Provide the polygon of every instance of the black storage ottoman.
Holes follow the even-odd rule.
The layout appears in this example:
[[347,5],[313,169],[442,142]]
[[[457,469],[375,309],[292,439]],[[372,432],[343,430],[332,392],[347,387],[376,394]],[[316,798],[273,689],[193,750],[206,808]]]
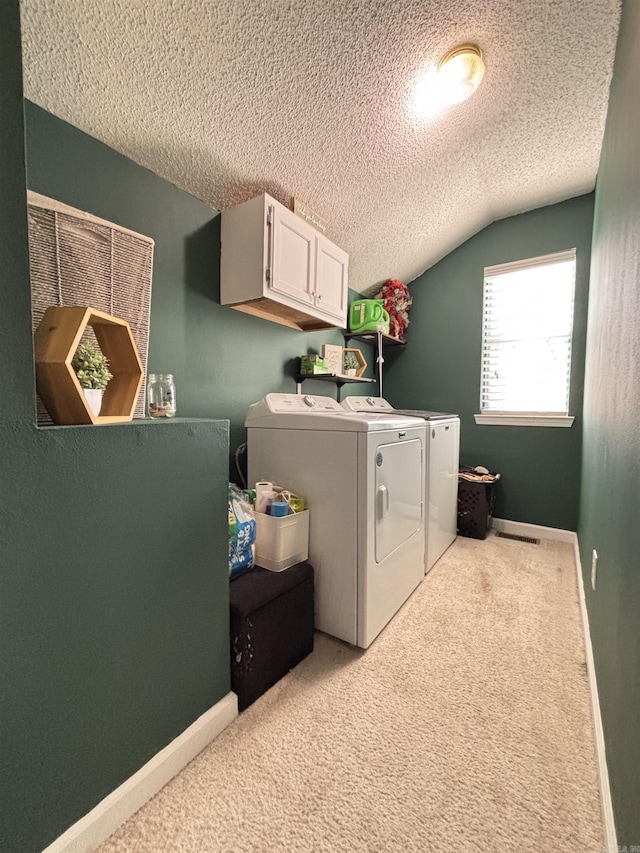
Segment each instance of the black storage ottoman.
[[494,481],[472,481],[459,477],[458,486],[458,504],[457,531],[459,535],[477,539],[485,539],[491,527],[495,502],[495,487],[501,475],[496,473]]
[[230,623],[231,687],[238,697],[238,709],[243,711],[313,650],[314,632],[314,570],[308,562],[301,562],[281,572],[273,572],[256,566],[230,582]]

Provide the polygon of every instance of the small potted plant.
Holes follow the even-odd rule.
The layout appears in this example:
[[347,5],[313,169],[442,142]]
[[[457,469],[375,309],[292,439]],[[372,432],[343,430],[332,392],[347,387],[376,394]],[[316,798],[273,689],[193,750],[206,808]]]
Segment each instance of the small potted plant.
[[101,408],[103,392],[112,376],[109,370],[109,362],[96,343],[87,339],[79,344],[71,362],[73,368],[80,385],[83,389],[87,402],[93,413],[97,418]]
[[360,362],[353,352],[345,351],[343,357],[343,367],[344,371],[347,376],[356,376],[357,372],[360,367]]

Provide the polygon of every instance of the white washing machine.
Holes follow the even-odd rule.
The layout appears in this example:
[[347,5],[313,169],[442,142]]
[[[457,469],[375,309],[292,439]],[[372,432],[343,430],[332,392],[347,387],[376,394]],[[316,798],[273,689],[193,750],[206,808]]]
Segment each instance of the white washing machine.
[[360,412],[377,412],[389,415],[398,414],[424,418],[427,423],[425,504],[426,508],[425,529],[426,540],[425,551],[425,573],[429,571],[457,537],[457,505],[460,433],[460,418],[454,414],[417,410],[395,409],[384,398],[351,396],[341,402],[345,411]]
[[309,559],[315,570],[316,628],[361,648],[367,648],[424,578],[424,472],[426,429],[424,420],[395,414],[348,413],[332,398],[273,393],[249,408],[245,423],[247,430],[248,482],[273,481],[304,497],[310,511]]

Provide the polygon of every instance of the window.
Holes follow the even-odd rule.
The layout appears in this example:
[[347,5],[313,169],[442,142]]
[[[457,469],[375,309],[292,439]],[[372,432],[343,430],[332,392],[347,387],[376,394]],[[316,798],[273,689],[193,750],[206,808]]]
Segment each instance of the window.
[[573,421],[568,412],[575,276],[575,248],[565,252],[484,268],[483,332],[480,415],[476,415],[476,422],[518,425],[570,426]]

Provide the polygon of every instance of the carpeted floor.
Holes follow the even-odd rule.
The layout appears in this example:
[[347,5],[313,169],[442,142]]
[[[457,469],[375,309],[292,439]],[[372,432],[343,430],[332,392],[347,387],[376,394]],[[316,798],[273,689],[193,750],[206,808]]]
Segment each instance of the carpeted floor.
[[586,670],[572,547],[544,540],[537,547],[491,536],[484,541],[459,538],[366,653],[318,633],[315,652],[252,706],[155,797],[99,848],[101,853],[219,853],[337,851],[448,853],[505,853],[513,851],[603,853],[604,843]]

